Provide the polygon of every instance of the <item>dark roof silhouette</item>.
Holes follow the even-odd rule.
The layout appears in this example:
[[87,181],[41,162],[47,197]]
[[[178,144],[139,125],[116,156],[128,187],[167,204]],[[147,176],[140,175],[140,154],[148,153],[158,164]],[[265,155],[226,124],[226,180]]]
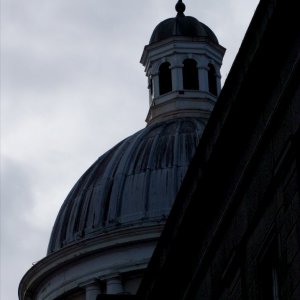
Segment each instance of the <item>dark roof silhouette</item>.
[[175,18],[169,18],[165,20],[158,24],[154,30],[150,40],[149,44],[155,43],[172,37],[180,36],[198,38],[203,38],[218,44],[218,39],[210,28],[193,17],[178,13]]

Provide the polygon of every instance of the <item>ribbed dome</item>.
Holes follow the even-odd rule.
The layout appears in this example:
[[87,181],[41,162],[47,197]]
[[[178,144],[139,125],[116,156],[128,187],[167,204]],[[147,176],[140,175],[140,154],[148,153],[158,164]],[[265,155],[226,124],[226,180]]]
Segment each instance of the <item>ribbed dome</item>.
[[86,172],[79,180],[69,194],[62,206],[55,223],[49,243],[48,254],[73,243],[109,230],[144,222],[159,221],[167,216],[186,171],[197,146],[205,125],[201,119],[191,118],[178,118],[149,126],[129,137],[118,144],[99,158]]
[[211,29],[207,26],[199,21],[195,18],[190,16],[186,16],[182,13],[173,18],[170,18],[165,20],[158,24],[154,30],[149,43],[150,44],[161,41],[168,38],[178,36],[191,37],[200,38],[204,38],[218,44],[217,38]]

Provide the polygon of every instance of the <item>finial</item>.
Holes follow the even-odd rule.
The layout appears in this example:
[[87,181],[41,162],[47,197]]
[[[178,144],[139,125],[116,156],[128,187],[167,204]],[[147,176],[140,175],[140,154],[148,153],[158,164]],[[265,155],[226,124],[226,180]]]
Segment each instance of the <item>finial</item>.
[[179,0],[176,5],[175,8],[178,13],[179,14],[183,14],[185,10],[185,7],[186,9],[184,2],[183,4],[182,0]]

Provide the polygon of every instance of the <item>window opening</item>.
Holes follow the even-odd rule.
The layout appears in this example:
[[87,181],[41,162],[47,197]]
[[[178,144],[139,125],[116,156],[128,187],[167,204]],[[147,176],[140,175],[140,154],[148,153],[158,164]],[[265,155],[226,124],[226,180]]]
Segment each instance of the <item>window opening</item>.
[[161,65],[159,69],[159,81],[160,95],[162,95],[172,91],[172,85],[171,70],[170,66],[171,67],[170,63],[166,62]]
[[199,90],[199,83],[198,72],[197,63],[195,60],[191,59],[186,59],[183,63],[183,88],[187,90]]

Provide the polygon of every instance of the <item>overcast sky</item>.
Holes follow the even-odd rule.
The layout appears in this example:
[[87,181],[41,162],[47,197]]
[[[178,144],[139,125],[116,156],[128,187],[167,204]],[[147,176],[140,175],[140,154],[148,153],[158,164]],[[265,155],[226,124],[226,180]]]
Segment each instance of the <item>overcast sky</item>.
[[[59,209],[69,191],[84,171],[102,154],[118,142],[145,126],[144,120],[148,109],[148,99],[147,82],[143,68],[139,61],[144,47],[148,42],[154,27],[162,20],[175,16],[174,6],[177,0],[47,0],[1,0],[1,274],[0,298],[4,300],[17,300],[17,289],[19,281],[32,264],[45,256],[50,233]],[[192,15],[210,27],[218,37],[220,44],[227,49],[221,70],[224,82],[259,0],[186,0],[186,15]]]

